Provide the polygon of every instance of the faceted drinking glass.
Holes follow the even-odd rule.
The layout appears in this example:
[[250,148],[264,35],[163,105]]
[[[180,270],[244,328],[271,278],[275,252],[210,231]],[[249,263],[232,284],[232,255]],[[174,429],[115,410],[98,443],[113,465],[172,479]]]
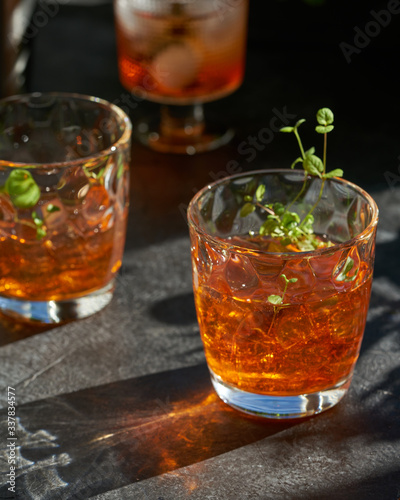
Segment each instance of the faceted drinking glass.
[[0,100],[0,311],[21,319],[51,323],[83,318],[100,310],[111,301],[116,274],[121,265],[125,239],[128,208],[131,123],[126,114],[116,106],[98,98],[73,94],[35,93]]
[[[253,195],[260,183],[266,187],[263,203],[281,202],[286,207],[298,196],[290,208],[303,218],[315,203],[321,190],[321,179],[309,177],[303,190],[304,172],[289,170],[266,170],[226,178],[206,187],[196,194],[188,208],[193,270],[193,283],[198,322],[212,381],[218,395],[228,404],[249,414],[273,418],[295,418],[316,414],[338,403],[349,387],[363,336],[371,290],[378,209],[373,199],[358,186],[334,177],[325,182],[321,199],[313,213],[315,232],[325,240],[329,239],[334,245],[321,249],[302,252],[290,252],[281,243],[255,235],[267,215],[264,210],[256,210],[245,218],[239,215],[246,195]],[[286,287],[284,276],[291,281]]]

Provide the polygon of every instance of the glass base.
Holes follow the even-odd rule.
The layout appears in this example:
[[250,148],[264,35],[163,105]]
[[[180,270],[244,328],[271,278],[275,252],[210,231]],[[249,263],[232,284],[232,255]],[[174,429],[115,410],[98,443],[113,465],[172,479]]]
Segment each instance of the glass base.
[[307,394],[303,394],[295,396],[276,396],[262,395],[246,392],[231,386],[224,382],[210,370],[212,383],[219,397],[226,403],[232,407],[247,414],[259,417],[274,419],[292,419],[312,416],[327,410],[337,404],[343,397],[346,393],[351,383],[351,376],[343,382],[332,388],[323,391]]
[[166,118],[166,111],[159,117],[148,117],[141,120],[133,129],[133,135],[140,143],[158,152],[191,155],[214,150],[230,142],[234,136],[234,130],[221,123],[203,121],[202,116],[197,120],[195,119],[191,120],[184,118],[171,117],[170,113]]
[[56,324],[85,318],[98,312],[108,305],[112,298],[114,289],[114,282],[111,282],[105,287],[86,296],[66,300],[32,301],[17,299],[12,299],[0,296],[0,309],[1,313],[21,321],[49,324]]

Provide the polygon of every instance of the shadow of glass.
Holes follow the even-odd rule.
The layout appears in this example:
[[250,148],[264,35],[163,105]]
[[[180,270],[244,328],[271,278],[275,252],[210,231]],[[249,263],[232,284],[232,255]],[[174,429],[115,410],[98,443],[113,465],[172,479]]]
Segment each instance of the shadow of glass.
[[[49,454],[53,457],[53,470],[62,491],[62,498],[84,498],[142,480],[211,458],[262,439],[292,426],[294,422],[267,422],[243,416],[223,403],[213,391],[205,363],[200,365],[113,383],[23,405],[18,408],[21,455],[27,464],[17,479],[18,491],[31,494],[32,487],[38,488],[38,477],[42,484],[54,484],[54,478],[47,478]],[[37,438],[46,435],[41,441]],[[4,410],[0,416],[5,417]]]
[[56,327],[53,325],[38,324],[20,321],[0,313],[0,347],[26,338],[49,330]]
[[151,315],[160,322],[170,324],[179,325],[183,326],[196,323],[197,321],[196,312],[194,302],[194,298],[192,293],[186,293],[159,301],[152,306],[150,310]]

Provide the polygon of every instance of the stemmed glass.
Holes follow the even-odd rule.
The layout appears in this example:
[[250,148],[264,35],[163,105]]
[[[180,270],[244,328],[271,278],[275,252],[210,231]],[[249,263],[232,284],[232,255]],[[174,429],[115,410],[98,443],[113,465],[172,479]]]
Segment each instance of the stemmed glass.
[[144,119],[136,124],[134,134],[141,142],[158,151],[188,154],[211,150],[227,143],[233,136],[233,129],[213,121],[208,123],[204,117],[203,103],[219,99],[234,92],[243,82],[247,27],[248,0],[114,0],[119,72],[122,85],[140,100],[144,99],[161,104],[160,115]]

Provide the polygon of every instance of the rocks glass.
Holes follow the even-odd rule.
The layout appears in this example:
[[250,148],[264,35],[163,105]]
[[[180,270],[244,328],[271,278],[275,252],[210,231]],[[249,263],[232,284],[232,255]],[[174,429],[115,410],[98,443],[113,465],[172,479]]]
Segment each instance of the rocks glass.
[[321,179],[309,177],[303,190],[304,172],[291,170],[265,170],[228,177],[206,187],[196,194],[188,208],[193,270],[193,283],[199,326],[213,385],[219,396],[228,404],[249,414],[272,418],[293,418],[313,415],[331,407],[340,401],[349,387],[363,336],[371,290],[378,209],[372,198],[355,184],[336,178],[326,180],[322,197],[313,213],[315,233],[335,244],[326,248],[302,252],[289,252],[280,244],[255,235],[268,214],[260,208],[244,218],[239,214],[246,195],[253,195],[261,183],[266,186],[263,203],[280,202],[286,207],[297,197],[289,210],[297,212],[302,220],[317,199],[321,188]]
[[121,265],[125,239],[128,208],[131,123],[124,112],[112,104],[97,98],[72,94],[36,93],[7,98],[0,101],[0,311],[20,319],[51,323],[83,318],[100,310],[111,300],[116,276]]

